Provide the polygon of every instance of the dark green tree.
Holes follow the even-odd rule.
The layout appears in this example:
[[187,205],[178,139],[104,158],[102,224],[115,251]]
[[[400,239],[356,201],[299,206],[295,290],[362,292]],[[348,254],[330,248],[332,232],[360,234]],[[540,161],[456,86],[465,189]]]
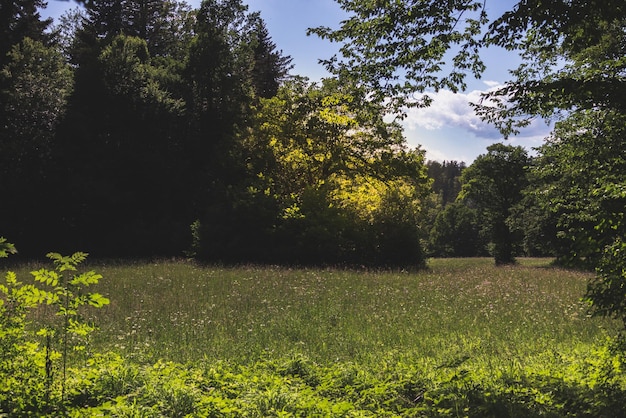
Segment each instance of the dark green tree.
[[[74,34],[69,53],[75,68],[75,89],[70,101],[69,112],[59,132],[59,145],[56,153],[60,169],[60,182],[67,185],[71,203],[58,210],[66,227],[67,246],[54,246],[62,249],[89,248],[103,254],[124,255],[179,254],[189,245],[188,227],[193,220],[189,161],[185,160],[188,121],[185,114],[187,89],[183,77],[184,65],[192,35],[193,12],[186,4],[172,1],[157,2],[133,1],[110,2],[102,0],[89,3],[84,21],[70,25]],[[90,236],[100,236],[98,243],[88,242]],[[79,243],[67,248],[68,243]]]
[[[100,236],[99,243],[83,245],[100,245],[99,252],[114,255],[137,255],[168,254],[182,251],[186,244],[184,236],[191,221],[185,201],[185,164],[179,134],[184,131],[184,101],[166,88],[171,75],[162,68],[153,66],[146,42],[140,38],[119,35],[101,52],[93,66],[88,65],[78,70],[79,79],[68,116],[63,127],[58,153],[72,205],[64,211],[78,237],[73,238],[79,241],[87,240],[89,236]],[[87,94],[98,91],[97,100]]]
[[429,245],[430,253],[436,257],[470,257],[479,256],[485,254],[485,243],[481,241],[479,217],[476,209],[472,209],[461,202],[455,202],[446,206],[437,216],[430,232],[429,241]]
[[487,153],[479,156],[462,174],[462,190],[459,198],[464,201],[470,206],[476,207],[483,215],[491,230],[491,241],[493,245],[493,254],[496,265],[515,263],[514,253],[517,242],[515,234],[510,228],[508,221],[512,208],[521,201],[523,189],[528,185],[527,171],[530,161],[526,151],[521,147],[517,147],[497,143],[487,148]]
[[255,26],[253,34],[253,42],[254,66],[252,70],[252,77],[255,90],[257,96],[263,98],[269,98],[275,96],[282,81],[288,77],[289,70],[293,68],[291,57],[282,55],[282,51],[278,51],[275,43],[272,41],[266,26],[263,20],[259,19]]
[[560,263],[594,268],[602,256],[603,251],[622,232],[603,226],[621,223],[614,215],[620,212],[620,201],[611,193],[606,193],[606,189],[626,182],[626,159],[623,152],[624,124],[626,119],[623,114],[612,111],[577,112],[557,125],[552,135],[540,149],[533,172],[534,181],[529,193],[544,219],[550,220],[554,227],[550,239]]
[[46,30],[53,20],[50,19],[42,20],[38,9],[46,6],[47,2],[43,0],[0,0],[0,69],[4,67],[10,58],[7,55],[15,45],[20,43],[23,39],[28,37],[33,40],[41,42],[48,47],[53,37]]
[[247,13],[247,7],[238,0],[208,0],[203,2],[197,13],[194,38],[189,46],[189,55],[183,74],[183,81],[187,88],[185,92],[187,124],[184,146],[185,156],[190,169],[189,182],[193,191],[194,209],[200,218],[210,205],[214,205],[211,210],[222,214],[213,216],[227,216],[223,213],[224,208],[218,210],[222,203],[234,198],[229,195],[233,184],[237,184],[245,174],[245,163],[240,157],[237,147],[237,135],[246,129],[248,119],[252,111],[253,91],[251,72],[253,65],[253,52],[249,40],[257,17]]
[[27,252],[38,244],[37,236],[49,232],[50,223],[48,218],[49,212],[41,210],[40,200],[53,199],[52,176],[54,169],[55,131],[65,113],[67,99],[72,89],[72,72],[58,51],[26,37],[7,54],[8,61],[0,71],[0,112],[1,116],[0,132],[0,193],[3,197],[0,206],[0,228],[12,237]]
[[137,37],[144,40],[152,57],[171,57],[182,61],[185,57],[186,49],[193,35],[193,11],[186,3],[173,0],[123,0],[119,1],[101,0],[95,0],[87,4],[85,21],[82,26],[82,37],[96,39],[101,46],[106,45],[115,37],[121,34]]
[[106,45],[115,37],[125,32],[130,27],[129,16],[126,9],[129,0],[95,0],[90,2],[87,8],[87,18],[84,27],[94,38],[101,39],[101,43]]
[[460,181],[461,175],[466,166],[465,162],[449,161],[444,161],[440,163],[436,161],[428,161],[427,164],[429,177],[433,179],[432,189],[440,197],[441,203],[445,206],[455,201],[461,189],[461,185]]

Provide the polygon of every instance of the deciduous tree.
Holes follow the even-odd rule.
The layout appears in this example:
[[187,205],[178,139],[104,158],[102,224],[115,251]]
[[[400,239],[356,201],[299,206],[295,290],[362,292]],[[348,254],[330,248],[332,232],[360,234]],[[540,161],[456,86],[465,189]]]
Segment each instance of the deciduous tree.
[[522,190],[527,186],[527,176],[526,172],[530,161],[526,151],[521,147],[516,147],[498,143],[487,147],[488,153],[479,156],[463,173],[462,178],[463,187],[460,197],[483,213],[491,228],[491,238],[493,245],[493,255],[497,265],[513,263],[516,238],[507,221],[511,210],[522,198]]

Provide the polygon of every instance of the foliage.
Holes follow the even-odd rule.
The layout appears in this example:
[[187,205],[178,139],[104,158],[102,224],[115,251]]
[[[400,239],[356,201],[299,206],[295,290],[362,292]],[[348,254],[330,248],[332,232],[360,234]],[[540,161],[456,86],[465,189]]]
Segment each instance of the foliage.
[[274,98],[261,100],[250,129],[241,138],[241,160],[247,161],[246,193],[237,197],[227,213],[204,218],[204,239],[200,237],[200,252],[208,259],[221,259],[229,253],[250,254],[253,260],[290,263],[420,264],[422,260],[417,235],[417,217],[427,184],[422,150],[409,151],[404,148],[404,141],[397,124],[384,122],[382,108],[368,101],[362,90],[339,85],[335,80],[327,80],[319,86],[301,78],[287,81]]
[[489,228],[483,225],[484,219],[475,207],[470,207],[464,202],[456,202],[462,188],[461,177],[463,172],[467,168],[465,162],[447,161],[441,163],[434,161],[427,161],[428,176],[433,179],[432,187],[433,191],[430,200],[426,202],[426,213],[421,222],[425,230],[424,239],[427,243],[428,254],[437,257],[457,257],[482,256],[487,254],[487,244],[484,231]]
[[[536,365],[494,376],[488,368],[477,367],[466,361],[436,366],[394,354],[383,357],[378,368],[367,367],[351,362],[337,362],[330,365],[320,365],[303,356],[261,360],[249,366],[203,362],[190,366],[163,361],[143,367],[127,363],[114,356],[95,358],[90,369],[77,369],[75,377],[76,406],[70,409],[71,416],[91,416],[99,414],[110,416],[140,415],[145,416],[329,416],[386,416],[405,417],[422,416],[455,417],[460,413],[472,417],[541,417],[621,416],[624,412],[619,396],[623,396],[619,375],[622,359],[606,350],[600,349],[586,353],[589,357],[563,356],[554,362],[568,370],[569,375]],[[590,367],[601,371],[589,375]]]
[[517,128],[525,126],[537,115],[545,118],[566,116],[570,112],[614,109],[623,112],[624,36],[624,22],[626,18],[626,10],[620,2],[589,1],[550,3],[534,0],[520,3],[514,10],[507,12],[492,23],[487,37],[488,42],[511,49],[520,49],[523,62],[512,74],[514,79],[498,90],[485,95],[483,104],[477,107],[479,113],[486,119],[496,124],[505,135],[516,132]]
[[554,235],[546,237],[552,245],[560,262],[564,264],[594,268],[607,245],[611,245],[616,237],[623,236],[623,198],[619,195],[620,186],[626,179],[626,161],[620,150],[623,143],[624,127],[624,115],[610,111],[587,111],[574,114],[557,125],[553,134],[541,148],[533,171],[534,181],[529,193],[540,212],[539,222],[548,222],[556,226]]
[[[34,284],[24,284],[18,281],[16,273],[9,271],[5,277],[5,283],[0,286],[0,344],[2,355],[0,359],[0,377],[3,381],[0,391],[0,412],[5,412],[15,416],[30,416],[34,413],[63,409],[66,398],[68,353],[69,348],[79,351],[85,349],[84,345],[70,340],[72,336],[84,340],[96,328],[82,320],[81,306],[88,305],[99,308],[109,303],[108,299],[97,293],[84,292],[84,288],[98,283],[102,277],[92,271],[78,274],[77,267],[88,256],[83,253],[76,253],[68,257],[53,253],[47,255],[54,262],[55,270],[42,269],[32,272],[34,280],[52,289],[47,291]],[[56,306],[55,315],[61,318],[61,322],[57,324],[51,319],[35,335],[45,337],[43,346],[37,342],[27,320],[27,314],[43,304]],[[56,368],[54,364],[61,360],[61,378],[56,377]],[[53,341],[59,341],[60,351],[53,346]],[[73,276],[69,279],[64,272],[74,272]],[[5,246],[10,250],[15,250],[10,246]]]
[[266,98],[275,97],[282,82],[288,78],[288,73],[293,67],[291,57],[283,56],[281,51],[276,50],[276,44],[272,41],[266,26],[263,20],[259,19],[256,24],[253,50],[254,56],[254,66],[252,70],[252,78],[256,93],[259,97]]
[[514,6],[499,17],[487,16],[485,0],[443,2],[434,1],[406,2],[388,1],[338,0],[339,5],[350,14],[339,29],[315,28],[309,32],[342,44],[340,54],[325,61],[326,66],[337,77],[360,81],[380,100],[388,99],[395,111],[401,111],[403,106],[428,106],[432,100],[427,93],[445,88],[455,92],[465,88],[465,79],[469,73],[478,79],[486,67],[481,58],[481,48],[494,45],[521,52],[523,63],[512,72],[513,78],[501,88],[487,94],[477,109],[484,118],[496,124],[506,136],[527,125],[534,115],[550,117],[560,110],[605,107],[623,108],[623,41],[626,10],[620,1],[545,2],[541,0],[517,1]]
[[31,411],[45,408],[47,403],[46,394],[47,383],[45,373],[45,355],[39,350],[39,346],[32,338],[26,339],[25,332],[27,322],[26,317],[27,311],[38,304],[38,290],[31,284],[24,284],[18,281],[14,272],[7,272],[4,283],[0,287],[0,375],[2,382],[0,386],[0,412],[16,414],[23,413],[25,417]]
[[0,258],[4,258],[8,257],[9,254],[15,254],[17,251],[15,247],[12,243],[7,242],[7,241],[4,237],[0,237]]
[[50,137],[63,113],[67,96],[71,93],[72,83],[72,73],[57,51],[29,38],[25,38],[7,53],[8,62],[0,70],[1,85],[5,88],[2,91],[2,115],[6,117],[2,134],[9,136],[16,150],[10,150],[14,158],[23,159],[30,149],[41,149],[40,153],[46,155],[50,154]]
[[484,255],[486,245],[481,238],[480,233],[480,225],[477,210],[469,207],[463,203],[459,202],[455,202],[448,205],[437,215],[429,235],[429,248],[433,256],[440,257],[465,257],[480,256]]
[[623,324],[622,331],[626,330],[626,244],[623,239],[625,235],[626,222],[625,218],[626,196],[626,183],[620,184],[609,184],[603,188],[595,190],[595,195],[599,198],[600,206],[609,213],[603,217],[603,221],[596,227],[602,235],[614,237],[614,241],[606,245],[597,268],[597,278],[589,284],[585,298],[591,305],[594,314],[616,318],[621,320]]
[[[376,2],[339,0],[339,4],[350,15],[337,30],[324,27],[309,29],[309,33],[314,33],[322,38],[342,44],[340,49],[341,59],[335,56],[324,62],[328,69],[340,79],[360,83],[380,101],[390,99],[390,103],[395,110],[400,110],[404,105],[415,106],[428,106],[431,100],[428,94],[421,94],[416,98],[415,94],[438,90],[446,88],[456,92],[465,88],[465,79],[467,71],[477,77],[485,70],[479,54],[481,26],[488,22],[482,1],[458,1],[443,3],[438,1],[402,2],[388,0]],[[448,51],[458,47],[449,64],[445,61]]]
[[56,50],[30,38],[25,38],[17,44],[4,56],[4,66],[0,68],[0,179],[0,192],[4,197],[4,204],[0,205],[0,223],[4,232],[13,236],[18,244],[28,238],[32,229],[46,228],[47,213],[41,213],[38,201],[52,195],[47,186],[55,145],[55,130],[63,117],[68,97],[72,89],[72,71]]
[[463,172],[461,199],[467,201],[470,206],[475,206],[485,217],[491,229],[491,239],[494,246],[493,251],[496,264],[508,264],[514,262],[516,239],[507,221],[511,213],[511,209],[522,200],[522,191],[526,186],[528,181],[526,172],[530,161],[526,151],[522,148],[497,143],[488,147],[488,153],[480,156]]
[[428,176],[433,179],[432,189],[438,196],[444,206],[454,202],[461,190],[460,178],[463,171],[467,168],[465,162],[449,161],[444,161],[440,163],[436,161],[429,161],[426,163],[428,170]]
[[598,275],[595,280],[590,282],[585,299],[592,305],[594,314],[604,316],[612,317],[621,320],[626,330],[626,244],[619,237],[614,243],[606,248],[600,261],[597,270]]
[[45,31],[51,22],[51,19],[46,20],[42,20],[39,11],[40,7],[45,7],[45,1],[41,0],[19,0],[17,1],[1,1],[0,6],[0,70],[5,66],[10,59],[7,55],[13,48],[16,45],[22,42],[25,38],[29,38],[47,45],[51,42],[51,35]]

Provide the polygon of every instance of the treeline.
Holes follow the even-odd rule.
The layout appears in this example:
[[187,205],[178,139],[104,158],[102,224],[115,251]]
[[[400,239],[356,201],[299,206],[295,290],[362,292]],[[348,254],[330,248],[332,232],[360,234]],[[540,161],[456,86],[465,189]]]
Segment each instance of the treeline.
[[[37,11],[44,1],[3,1],[0,26],[0,232],[25,255],[39,256],[49,251],[88,251],[100,257],[194,256],[207,261],[382,266],[420,266],[428,256],[493,256],[498,264],[514,262],[516,255],[554,256],[563,263],[598,267],[606,246],[620,246],[624,231],[626,160],[624,149],[624,118],[619,98],[606,96],[607,104],[578,110],[558,122],[553,133],[531,158],[523,148],[496,143],[468,167],[464,162],[425,162],[424,151],[408,149],[399,124],[385,119],[388,109],[360,83],[330,78],[316,84],[291,73],[291,59],[276,48],[259,13],[250,13],[240,0],[205,0],[197,11],[180,1],[92,1],[62,17],[57,25],[42,20]],[[624,31],[610,28],[593,46],[579,48],[570,54],[567,71],[584,78],[591,56],[603,69],[623,52]]]
[[428,161],[427,165],[429,174],[434,180],[432,193],[425,206],[426,228],[424,238],[427,255],[444,257],[492,255],[498,264],[513,263],[516,256],[555,256],[558,264],[592,269],[602,265],[607,251],[617,251],[626,235],[624,212],[626,204],[626,158],[624,141],[626,121],[623,115],[611,110],[596,110],[573,115],[557,123],[554,131],[536,151],[535,156],[531,156],[522,147],[497,143],[491,146],[468,167],[455,161],[441,163]]
[[37,8],[46,6],[44,1],[2,2],[0,41],[0,231],[25,255],[40,255],[52,250],[66,252],[82,250],[104,257],[181,255],[187,252],[206,260],[227,262],[330,263],[391,265],[418,265],[423,262],[418,221],[422,199],[429,192],[423,151],[407,149],[399,125],[383,121],[384,107],[369,100],[365,91],[329,80],[316,84],[290,73],[292,60],[276,48],[259,13],[251,13],[240,0],[206,0],[197,11],[180,1],[129,0],[113,1],[94,1],[63,16],[56,26],[40,18]]

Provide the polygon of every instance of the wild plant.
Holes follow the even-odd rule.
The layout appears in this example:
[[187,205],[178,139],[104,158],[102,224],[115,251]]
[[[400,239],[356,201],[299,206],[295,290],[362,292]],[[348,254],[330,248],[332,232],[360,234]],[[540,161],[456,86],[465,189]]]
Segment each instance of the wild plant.
[[[109,300],[101,294],[84,290],[89,286],[97,284],[102,277],[93,271],[79,272],[78,267],[87,257],[86,253],[78,252],[70,256],[63,256],[57,253],[50,253],[46,256],[53,261],[54,270],[43,269],[31,272],[35,282],[45,285],[43,289],[33,284],[24,284],[18,280],[15,272],[7,272],[6,283],[0,286],[0,346],[3,350],[1,355],[0,373],[5,379],[5,386],[0,388],[0,411],[19,412],[50,408],[52,389],[56,381],[55,364],[60,360],[61,376],[59,382],[61,386],[60,406],[64,405],[66,389],[68,360],[70,351],[83,351],[89,334],[96,328],[84,320],[80,308],[87,305],[100,308],[108,304]],[[45,340],[42,347],[28,329],[27,315],[30,310],[42,305],[54,306],[54,315],[58,320],[52,319],[35,333]],[[21,379],[15,380],[15,375],[20,375]],[[23,396],[15,396],[19,392]]]

